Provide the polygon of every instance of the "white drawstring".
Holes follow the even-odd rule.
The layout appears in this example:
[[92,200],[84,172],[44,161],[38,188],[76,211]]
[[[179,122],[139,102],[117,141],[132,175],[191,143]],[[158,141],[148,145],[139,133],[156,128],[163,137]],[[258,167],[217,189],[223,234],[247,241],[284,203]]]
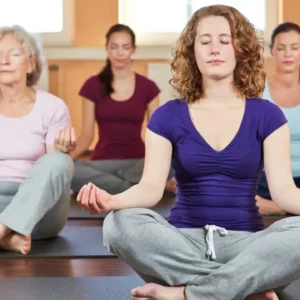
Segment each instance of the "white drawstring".
[[205,228],[207,230],[206,239],[208,249],[207,250],[207,255],[213,259],[214,261],[216,258],[216,257],[214,245],[214,233],[215,231],[219,231],[220,234],[223,235],[223,236],[228,234],[228,231],[224,228],[213,225],[206,225]]

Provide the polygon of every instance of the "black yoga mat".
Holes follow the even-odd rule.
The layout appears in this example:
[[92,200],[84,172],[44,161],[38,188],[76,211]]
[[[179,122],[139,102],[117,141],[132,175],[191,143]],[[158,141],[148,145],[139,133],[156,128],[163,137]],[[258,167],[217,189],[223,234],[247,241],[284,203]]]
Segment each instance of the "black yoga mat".
[[[92,215],[87,212],[80,207],[77,203],[75,199],[72,199],[69,214],[69,219],[104,219],[107,214],[108,213],[103,213],[95,215]],[[168,218],[171,210],[175,202],[175,198],[174,194],[168,193],[169,194],[165,194],[161,201],[154,207],[150,209],[155,211],[165,218]]]
[[108,213],[103,213],[95,215],[92,215],[88,213],[88,212],[84,210],[78,205],[76,201],[72,199],[71,202],[68,219],[104,219],[107,214]]
[[298,280],[294,282],[288,286],[281,292],[278,295],[279,299],[282,300],[296,300],[300,299],[300,279],[298,279]]
[[107,251],[103,244],[103,234],[102,227],[98,226],[87,226],[67,225],[65,227],[58,237],[52,239],[44,240],[32,241],[32,247],[30,252],[25,256],[15,252],[0,250],[0,258],[14,258],[21,257],[19,258],[29,257],[40,258],[44,257],[51,258],[82,258],[84,257],[89,258],[112,257],[113,255]]
[[[130,276],[128,277],[94,277],[72,278],[53,278],[49,277],[45,278],[18,278],[0,279],[0,283],[1,299],[10,300],[95,300],[131,300],[130,291],[134,288],[145,284],[138,276]],[[300,293],[300,280],[298,280],[285,289],[283,293],[279,296],[281,300],[298,300]]]
[[130,291],[137,286],[145,284],[139,277],[133,276],[128,277],[96,277],[74,278],[18,278],[0,279],[0,294],[1,299],[10,300],[91,300],[131,300]]

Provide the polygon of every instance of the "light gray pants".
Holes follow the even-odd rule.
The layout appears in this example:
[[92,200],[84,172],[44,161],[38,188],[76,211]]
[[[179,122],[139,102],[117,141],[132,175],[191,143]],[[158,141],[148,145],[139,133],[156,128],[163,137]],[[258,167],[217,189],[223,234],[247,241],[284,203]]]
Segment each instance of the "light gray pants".
[[[242,231],[228,231],[227,235],[223,235],[216,231],[209,237],[205,228],[193,229],[177,229],[156,213],[148,209],[133,208],[110,213],[104,221],[104,244],[110,252],[115,254],[131,267],[147,282],[154,282],[171,286],[186,286],[186,296],[188,300],[243,300],[246,296],[262,291],[284,287],[300,277],[300,217],[291,217],[278,221],[265,230],[254,233]],[[216,257],[214,261],[207,256],[207,252],[209,243],[215,249]]]
[[70,203],[70,184],[73,173],[73,162],[69,155],[63,153],[58,151],[54,151],[41,157],[34,165],[28,177],[23,183],[11,182],[0,182],[0,222],[4,224],[11,229],[26,236],[31,234],[33,239],[42,239],[56,236],[63,228],[67,220]]
[[[74,192],[78,193],[82,186],[90,182],[94,183],[98,187],[106,191],[111,194],[115,194],[120,193],[126,190],[139,182],[142,176],[144,164],[144,159],[124,159],[122,160],[101,160],[75,161],[75,173],[72,182],[71,186]],[[172,178],[173,174],[171,170],[168,178]]]

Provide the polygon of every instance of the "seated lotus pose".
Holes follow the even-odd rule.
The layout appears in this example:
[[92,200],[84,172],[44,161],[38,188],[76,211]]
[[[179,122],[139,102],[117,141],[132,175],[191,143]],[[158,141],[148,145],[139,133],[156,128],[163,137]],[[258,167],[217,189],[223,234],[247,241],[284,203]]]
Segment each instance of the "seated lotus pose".
[[[260,172],[265,168],[273,200],[287,212],[300,214],[300,190],[295,186],[290,167],[290,151],[289,128],[283,112],[273,103],[259,98],[265,86],[265,75],[263,68],[262,46],[259,42],[255,29],[241,13],[232,7],[213,5],[196,11],[178,40],[172,65],[173,75],[172,83],[179,95],[178,99],[169,101],[154,112],[149,122],[146,137],[146,155],[143,176],[139,183],[122,193],[112,195],[90,183],[81,189],[77,199],[83,208],[93,213],[111,210],[104,222],[104,243],[110,252],[115,254],[135,270],[148,284],[132,289],[132,299],[181,300],[207,300],[278,299],[277,292],[300,276],[300,217],[287,218],[276,222],[265,230],[255,199]],[[178,186],[177,200],[168,221],[150,209],[161,199],[171,160],[175,171],[175,176]]]
[[40,52],[34,38],[21,27],[15,26],[11,27],[0,28],[0,168],[0,248],[20,252],[27,255],[31,247],[31,239],[41,239],[55,237],[63,228],[67,220],[70,202],[70,186],[73,173],[73,162],[68,152],[73,151],[76,145],[75,131],[70,126],[70,116],[66,104],[60,99],[46,92],[41,91],[34,88],[40,77],[42,66]]
[[[83,113],[82,132],[78,139],[77,148],[70,154],[75,161],[75,170],[72,182],[72,189],[76,194],[86,184],[91,181],[110,193],[115,194],[122,192],[139,182],[142,176],[144,163],[145,147],[141,134],[142,127],[145,116],[148,120],[159,104],[159,98],[160,90],[154,82],[146,77],[136,73],[132,69],[132,56],[135,51],[135,35],[131,28],[122,24],[116,24],[111,27],[106,35],[106,48],[108,56],[106,65],[101,72],[88,78],[83,85],[79,93],[83,101]],[[97,144],[90,160],[80,160],[80,156],[88,149],[94,138],[95,121],[97,123],[99,136]],[[171,169],[165,184],[165,191],[176,192],[176,183]]]
[[[300,29],[299,25],[290,22],[286,22],[277,26],[274,30],[271,37],[271,43],[270,48],[275,66],[275,71],[271,78],[270,77],[266,83],[262,97],[274,103],[280,107],[288,121],[290,130],[291,150],[291,166],[293,179],[297,187],[300,187],[300,98],[300,82],[299,78],[300,60]],[[263,169],[258,187],[256,200],[259,210],[262,215],[284,215],[288,214],[272,199],[265,172]]]

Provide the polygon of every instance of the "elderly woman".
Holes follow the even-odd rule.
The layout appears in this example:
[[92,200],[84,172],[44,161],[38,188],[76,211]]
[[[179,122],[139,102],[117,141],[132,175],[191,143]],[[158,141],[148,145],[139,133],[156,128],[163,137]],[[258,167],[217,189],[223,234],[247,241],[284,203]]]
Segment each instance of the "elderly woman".
[[73,173],[73,161],[67,153],[74,150],[76,142],[74,130],[70,126],[70,118],[67,106],[62,100],[46,92],[33,89],[38,81],[41,73],[41,55],[34,38],[21,27],[14,26],[10,27],[0,28],[0,137],[1,141],[0,150],[0,246],[5,249],[27,254],[31,247],[31,239],[42,239],[56,236],[63,228],[67,219],[70,200],[69,196],[70,184]]

